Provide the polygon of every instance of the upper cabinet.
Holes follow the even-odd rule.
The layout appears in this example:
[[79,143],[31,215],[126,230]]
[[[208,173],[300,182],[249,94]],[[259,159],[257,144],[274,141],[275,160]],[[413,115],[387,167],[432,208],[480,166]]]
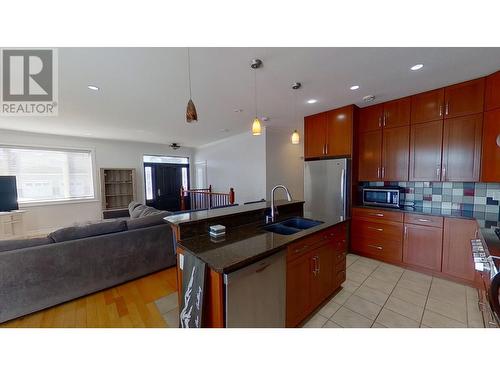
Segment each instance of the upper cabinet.
[[310,116],[304,118],[305,138],[305,147],[304,152],[305,158],[340,157],[350,157],[352,153],[353,124],[355,107],[352,105]]
[[484,77],[479,79],[469,81],[446,87],[444,97],[444,118],[451,118],[479,113],[483,113],[484,103],[485,81]]
[[375,105],[363,108],[359,110],[359,131],[362,132],[372,131],[380,129],[382,127],[383,115],[383,104]]
[[500,182],[500,108],[495,110],[485,112],[484,117],[484,121],[482,143],[482,176],[481,181],[488,182]]
[[444,120],[443,135],[442,172],[441,181],[469,181],[471,182],[480,180],[479,179],[481,150],[481,142],[483,114],[474,114],[476,115],[465,116]]
[[382,126],[385,128],[390,128],[395,127],[406,126],[410,125],[411,103],[411,97],[407,97],[401,99],[390,101],[383,104],[383,115]]
[[382,180],[387,181],[408,181],[409,159],[409,144],[410,126],[404,126],[402,127],[383,129],[382,146],[382,171],[381,169]]
[[395,100],[388,102],[367,107],[361,109],[359,115],[359,131],[362,132],[372,131],[383,128],[388,128],[404,126],[408,126],[410,123],[411,97],[404,98]]
[[409,181],[441,181],[441,175],[442,142],[443,126],[443,121],[436,121],[417,124],[411,126],[410,145]]
[[353,124],[354,108],[353,106],[348,106],[327,112],[327,128],[326,151],[326,155],[332,157],[351,156],[352,152]]
[[382,173],[381,169],[382,157],[382,130],[377,130],[370,132],[358,133],[358,181],[377,181],[381,179]]
[[326,134],[327,120],[327,116],[326,111],[322,113],[316,114],[311,116],[305,117],[304,122],[304,129],[305,139],[304,143],[305,147],[305,158],[321,157],[325,155],[325,144]]
[[444,88],[430,91],[415,95],[411,97],[411,123],[414,124],[427,122],[439,120],[443,118],[444,110]]
[[500,108],[500,71],[499,71],[491,75],[486,78],[485,102],[485,110],[488,111]]

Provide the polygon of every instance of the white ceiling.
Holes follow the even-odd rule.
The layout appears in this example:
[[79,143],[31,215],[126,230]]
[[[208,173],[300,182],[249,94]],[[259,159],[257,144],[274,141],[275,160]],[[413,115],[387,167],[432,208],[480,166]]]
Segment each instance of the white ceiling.
[[[298,92],[297,111],[299,117],[353,103],[363,106],[362,97],[369,94],[375,94],[378,102],[396,98],[489,74],[500,69],[500,48],[191,48],[191,57],[193,98],[199,115],[198,124],[186,124],[185,111],[188,98],[187,71],[187,51],[181,48],[59,48],[59,117],[0,117],[0,128],[53,134],[160,143],[178,142],[186,146],[198,146],[249,130],[254,113],[253,86],[253,72],[249,65],[252,58],[257,57],[263,60],[265,66],[257,71],[259,115],[271,118],[265,125],[271,127],[294,127],[292,82],[299,81],[304,85]],[[408,68],[417,63],[426,64],[422,70],[414,72]],[[97,92],[87,89],[89,83],[102,89]],[[358,91],[350,91],[349,87],[355,84],[361,85]],[[312,98],[319,100],[316,104],[307,104],[306,100]],[[239,114],[234,109],[243,109]]]

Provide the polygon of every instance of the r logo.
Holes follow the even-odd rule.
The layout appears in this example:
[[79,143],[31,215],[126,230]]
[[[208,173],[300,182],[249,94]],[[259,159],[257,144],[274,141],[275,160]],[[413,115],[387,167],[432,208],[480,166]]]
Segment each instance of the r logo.
[[49,49],[36,49],[30,50],[4,49],[2,54],[3,102],[25,102],[29,101],[44,102],[49,102],[53,101],[53,50]]

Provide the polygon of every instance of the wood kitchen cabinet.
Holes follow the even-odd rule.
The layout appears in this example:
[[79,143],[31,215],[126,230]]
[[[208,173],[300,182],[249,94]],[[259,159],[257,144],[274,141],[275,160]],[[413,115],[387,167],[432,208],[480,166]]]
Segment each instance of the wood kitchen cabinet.
[[325,153],[327,157],[351,157],[352,153],[353,124],[354,106],[348,106],[327,112],[327,127]]
[[314,251],[312,260],[313,262],[313,273],[311,289],[311,303],[315,306],[319,305],[327,297],[334,291],[334,276],[336,275],[334,250],[332,250],[333,244],[330,240],[318,248]]
[[385,181],[408,181],[409,159],[409,146],[410,126],[402,126],[404,127],[386,128],[383,129],[382,145],[382,160],[381,179]]
[[384,128],[388,128],[404,126],[410,126],[411,104],[411,97],[407,97],[405,98],[390,101],[383,104],[383,118],[382,125]]
[[344,223],[307,237],[288,246],[287,253],[286,300],[286,327],[295,327],[311,313],[345,281],[346,257],[347,249],[346,245],[347,231],[347,224]]
[[476,275],[474,264],[471,252],[471,245],[470,240],[477,237],[477,224],[475,220],[462,219],[456,218],[446,218],[444,220],[443,243],[442,270],[444,274],[470,282],[474,282]]
[[403,126],[408,126],[410,123],[411,97],[407,97],[405,98],[399,99],[367,107],[361,109],[359,115],[359,131],[364,132],[373,131],[382,128],[389,128]]
[[444,118],[451,118],[473,114],[482,113],[484,106],[485,84],[485,79],[482,78],[477,79],[449,86],[445,88],[444,99]]
[[491,75],[486,78],[485,101],[485,111],[489,111],[500,108],[500,71],[499,71]]
[[482,143],[482,174],[481,181],[486,182],[500,182],[500,109],[485,112],[484,121]]
[[465,116],[444,120],[443,139],[442,171],[441,178],[442,181],[479,181],[481,150],[482,124],[483,116],[481,112],[480,114]]
[[352,149],[353,127],[355,107],[351,105],[348,106],[306,117],[304,121],[305,133],[305,148],[304,152],[305,158],[332,157],[352,157]]
[[372,132],[360,133],[358,135],[358,181],[377,181],[381,179],[382,146],[382,130],[377,130]]
[[305,147],[304,152],[305,158],[309,158],[320,157],[324,156],[325,152],[325,143],[327,123],[327,112],[320,113],[310,116],[304,118],[304,143]]
[[442,241],[443,231],[441,227],[437,227],[404,223],[404,230],[403,262],[410,265],[419,267],[438,272],[441,271]]
[[286,327],[294,327],[304,319],[310,309],[311,303],[311,297],[310,293],[312,280],[311,275],[313,268],[312,257],[307,254],[306,255],[287,263],[286,290]]
[[443,126],[443,121],[437,121],[415,124],[410,127],[409,181],[441,181],[441,175],[442,142]]
[[359,110],[359,132],[367,132],[377,130],[382,128],[383,114],[383,104],[379,104],[363,108]]
[[439,120],[443,118],[444,108],[443,109],[444,95],[444,88],[434,90],[415,95],[411,97],[411,124],[416,124]]

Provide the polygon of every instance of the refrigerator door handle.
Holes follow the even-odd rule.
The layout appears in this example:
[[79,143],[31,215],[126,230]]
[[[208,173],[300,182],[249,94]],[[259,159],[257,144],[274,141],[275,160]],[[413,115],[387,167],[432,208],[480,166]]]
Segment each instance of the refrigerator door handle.
[[346,169],[342,168],[341,173],[341,197],[343,204],[342,210],[342,214],[340,219],[342,220],[345,218],[346,214],[346,205],[345,192],[344,192],[346,184],[345,181],[345,170]]

